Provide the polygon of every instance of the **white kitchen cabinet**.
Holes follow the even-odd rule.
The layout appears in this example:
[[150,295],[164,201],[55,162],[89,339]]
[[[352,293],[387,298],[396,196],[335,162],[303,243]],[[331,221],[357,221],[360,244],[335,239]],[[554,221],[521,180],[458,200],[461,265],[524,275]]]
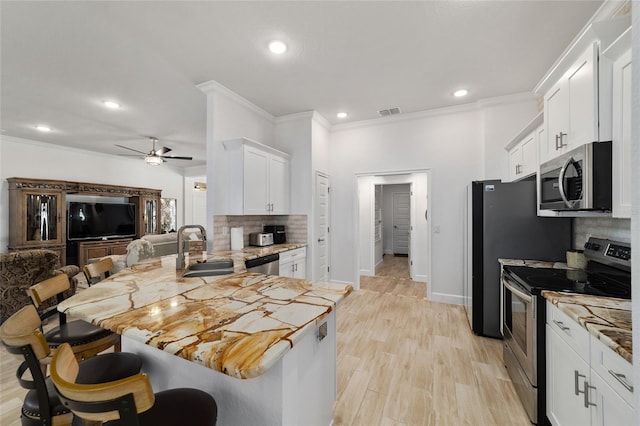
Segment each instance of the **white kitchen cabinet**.
[[280,253],[279,271],[279,275],[282,276],[302,279],[306,279],[306,247],[296,249],[287,251]]
[[223,142],[229,157],[229,178],[227,214],[238,215],[256,215],[289,214],[289,155],[267,146],[245,138],[242,138]]
[[543,129],[542,122],[543,114],[539,113],[536,117],[521,130],[510,142],[505,148],[508,152],[509,164],[509,172],[507,181],[517,181],[533,175],[538,171],[538,144],[540,129]]
[[599,128],[598,55],[598,43],[591,43],[568,69],[556,84],[549,89],[544,96],[544,118],[546,139],[542,151],[546,156],[539,159],[542,163],[584,144],[600,140]]
[[619,218],[631,218],[631,116],[632,78],[631,31],[631,27],[608,49],[603,54],[602,66],[606,66],[609,60],[612,71],[612,159],[613,173],[612,216]]
[[509,154],[509,164],[510,168],[509,179],[511,181],[516,181],[532,175],[536,173],[537,165],[537,132],[534,131],[527,135],[519,144],[512,148]]
[[590,409],[584,407],[584,394],[583,387],[589,376],[589,366],[551,326],[547,324],[546,328],[547,346],[547,368],[546,372],[547,378],[547,416],[552,424],[557,426],[564,425],[589,425],[591,417]]
[[633,393],[633,366],[595,337],[591,335],[575,321],[548,301],[547,305],[546,344],[546,380],[547,416],[552,424],[557,426],[570,425],[627,425],[634,424]]

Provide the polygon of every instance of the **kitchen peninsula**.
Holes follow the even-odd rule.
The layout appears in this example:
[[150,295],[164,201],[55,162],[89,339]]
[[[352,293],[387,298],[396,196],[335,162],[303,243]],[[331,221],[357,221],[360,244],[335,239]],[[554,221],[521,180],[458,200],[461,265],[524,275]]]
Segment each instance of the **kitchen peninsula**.
[[244,261],[234,257],[234,274],[220,276],[185,278],[175,268],[175,255],[169,255],[135,265],[120,272],[61,303],[58,308],[68,314],[121,334],[123,350],[140,354],[155,391],[178,387],[195,387],[209,392],[216,398],[219,409],[219,424],[331,424],[332,408],[336,395],[336,306],[352,290],[351,286],[327,283],[318,284],[303,280],[244,272]]

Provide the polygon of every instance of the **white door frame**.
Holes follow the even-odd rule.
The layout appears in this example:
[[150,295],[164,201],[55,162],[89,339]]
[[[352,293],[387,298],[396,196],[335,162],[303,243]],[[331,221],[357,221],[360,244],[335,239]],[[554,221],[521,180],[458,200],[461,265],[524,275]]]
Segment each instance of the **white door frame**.
[[[370,244],[365,247],[360,247],[360,201],[359,186],[360,178],[371,177],[378,177],[390,180],[387,182],[375,182],[373,179],[370,185],[370,190],[373,195],[375,183],[392,184],[414,183],[412,174],[425,174],[427,178],[427,198],[426,203],[429,214],[426,218],[426,223],[427,235],[420,237],[421,241],[426,238],[427,253],[426,254],[426,279],[429,285],[427,287],[427,297],[430,299],[433,287],[433,278],[431,264],[432,255],[431,204],[431,182],[432,178],[431,169],[412,169],[410,170],[382,171],[374,172],[363,172],[354,174],[354,183],[356,190],[354,194],[354,222],[353,239],[355,243],[356,261],[355,275],[353,281],[358,290],[360,287],[360,273],[361,269],[360,260],[361,253],[365,253],[369,257],[371,265],[374,265],[375,249],[372,239]],[[414,229],[411,235],[411,243],[410,252],[414,259],[419,255],[415,249],[415,245],[418,239],[418,235],[415,231],[415,225],[419,219],[425,216],[425,212],[416,212],[415,200],[412,196],[411,201],[411,222]],[[371,217],[370,224],[373,225],[373,209],[371,206],[370,213]],[[415,275],[413,270],[410,273],[413,278]],[[415,194],[415,189],[412,184],[412,190]],[[373,235],[373,228],[370,235]]]

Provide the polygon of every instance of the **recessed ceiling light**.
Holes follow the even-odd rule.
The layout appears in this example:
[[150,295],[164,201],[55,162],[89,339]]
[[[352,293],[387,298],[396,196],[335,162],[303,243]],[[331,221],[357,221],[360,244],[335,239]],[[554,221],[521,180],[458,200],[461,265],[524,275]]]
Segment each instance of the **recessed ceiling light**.
[[51,128],[49,126],[43,125],[38,125],[34,127],[41,132],[47,132],[51,131]]
[[349,115],[345,112],[338,112],[337,114],[337,118],[342,119],[346,118]]
[[112,109],[118,109],[122,106],[120,104],[114,101],[108,100],[101,101],[105,107]]
[[272,53],[277,54],[283,54],[287,49],[287,45],[283,42],[278,40],[274,40],[269,43],[269,49]]
[[468,94],[468,90],[466,89],[460,89],[456,91],[452,94],[456,97],[463,97],[467,95]]

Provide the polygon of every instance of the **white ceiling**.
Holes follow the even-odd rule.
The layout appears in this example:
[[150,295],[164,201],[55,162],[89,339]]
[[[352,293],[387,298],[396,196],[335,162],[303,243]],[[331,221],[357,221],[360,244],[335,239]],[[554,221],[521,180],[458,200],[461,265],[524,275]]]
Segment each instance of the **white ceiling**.
[[[315,109],[332,123],[377,118],[377,110],[399,106],[405,113],[456,105],[480,99],[531,91],[603,1],[562,1],[284,2],[163,2],[149,1],[127,2],[46,2],[0,1],[1,70],[0,127],[6,135],[114,154],[128,153],[114,144],[123,144],[142,151],[149,151],[148,135],[157,137],[177,155],[193,155],[198,162],[173,161],[178,167],[203,163],[205,152],[205,96],[195,85],[210,80],[217,81],[277,117]],[[289,44],[288,52],[276,58],[265,49],[270,40],[278,38]],[[100,101],[114,98],[124,106],[118,111],[105,110]],[[459,87],[469,88],[471,94],[462,100],[453,98],[452,92]],[[38,123],[46,123],[54,130],[44,135],[33,128]],[[346,121],[335,118],[338,110],[350,113]]]

